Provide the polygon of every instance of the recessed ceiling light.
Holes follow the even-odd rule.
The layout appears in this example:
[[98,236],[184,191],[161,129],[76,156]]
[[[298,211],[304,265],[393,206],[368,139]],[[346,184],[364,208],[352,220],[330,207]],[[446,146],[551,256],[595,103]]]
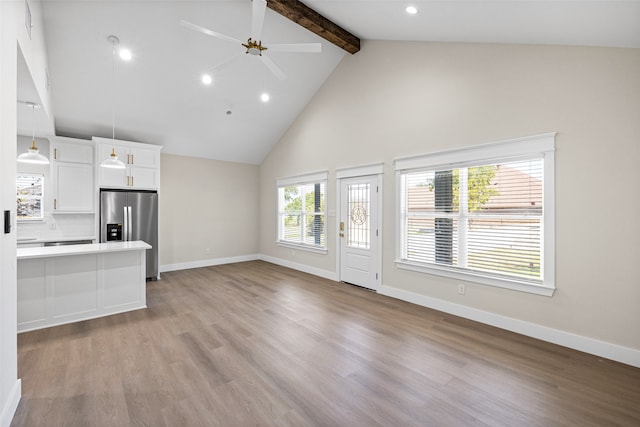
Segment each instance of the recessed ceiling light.
[[128,61],[132,59],[132,54],[130,50],[128,49],[123,48],[119,50],[119,55],[123,60]]
[[262,93],[260,97],[261,101],[265,103],[269,101],[270,99],[270,95],[267,93]]
[[407,6],[405,10],[407,13],[412,15],[417,14],[418,10],[415,6]]
[[205,74],[202,77],[202,82],[207,85],[210,85],[213,81],[213,79],[211,75]]

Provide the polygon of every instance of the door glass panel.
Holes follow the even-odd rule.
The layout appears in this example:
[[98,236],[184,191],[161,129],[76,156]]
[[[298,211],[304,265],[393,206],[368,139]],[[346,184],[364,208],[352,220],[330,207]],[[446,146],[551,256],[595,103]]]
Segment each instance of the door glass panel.
[[348,199],[347,202],[348,209],[347,246],[355,248],[370,249],[370,184],[349,184],[347,194]]

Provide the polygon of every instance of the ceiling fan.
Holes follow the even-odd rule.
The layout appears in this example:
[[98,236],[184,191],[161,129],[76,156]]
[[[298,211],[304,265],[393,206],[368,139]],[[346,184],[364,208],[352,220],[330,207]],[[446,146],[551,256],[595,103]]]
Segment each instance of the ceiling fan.
[[[246,54],[258,56],[265,65],[278,79],[282,80],[286,79],[286,74],[267,56],[263,55],[264,51],[286,52],[299,53],[317,53],[321,52],[321,43],[303,43],[281,44],[271,44],[267,47],[262,44],[261,35],[267,4],[266,0],[252,0],[252,11],[251,34],[246,43],[235,38],[200,26],[183,20],[179,22],[185,27],[219,39],[239,44],[244,48]],[[220,69],[235,59],[240,53],[213,67],[214,71]]]

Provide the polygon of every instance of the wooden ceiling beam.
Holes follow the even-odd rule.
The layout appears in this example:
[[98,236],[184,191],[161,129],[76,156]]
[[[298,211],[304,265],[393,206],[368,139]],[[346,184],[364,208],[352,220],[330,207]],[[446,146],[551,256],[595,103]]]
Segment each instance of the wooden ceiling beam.
[[360,39],[312,9],[302,3],[298,0],[267,0],[267,6],[276,12],[352,54],[354,54],[360,50]]

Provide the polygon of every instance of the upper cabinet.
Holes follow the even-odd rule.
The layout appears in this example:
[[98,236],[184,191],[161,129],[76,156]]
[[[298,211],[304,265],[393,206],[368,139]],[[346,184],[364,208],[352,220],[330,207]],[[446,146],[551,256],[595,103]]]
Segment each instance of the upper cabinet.
[[[138,189],[158,190],[160,185],[160,154],[161,146],[94,137],[93,139],[97,144],[98,187],[103,188],[115,188]],[[100,167],[101,161],[110,157],[113,150],[117,156],[125,165],[125,169],[116,169]]]
[[94,198],[95,193],[94,176],[95,143],[89,140],[81,140],[53,136],[50,140],[50,147],[51,171],[53,207],[52,213],[94,213]]
[[95,144],[89,140],[78,140],[70,138],[55,137],[51,139],[51,159],[57,162],[66,162],[92,164],[94,163],[94,150]]

